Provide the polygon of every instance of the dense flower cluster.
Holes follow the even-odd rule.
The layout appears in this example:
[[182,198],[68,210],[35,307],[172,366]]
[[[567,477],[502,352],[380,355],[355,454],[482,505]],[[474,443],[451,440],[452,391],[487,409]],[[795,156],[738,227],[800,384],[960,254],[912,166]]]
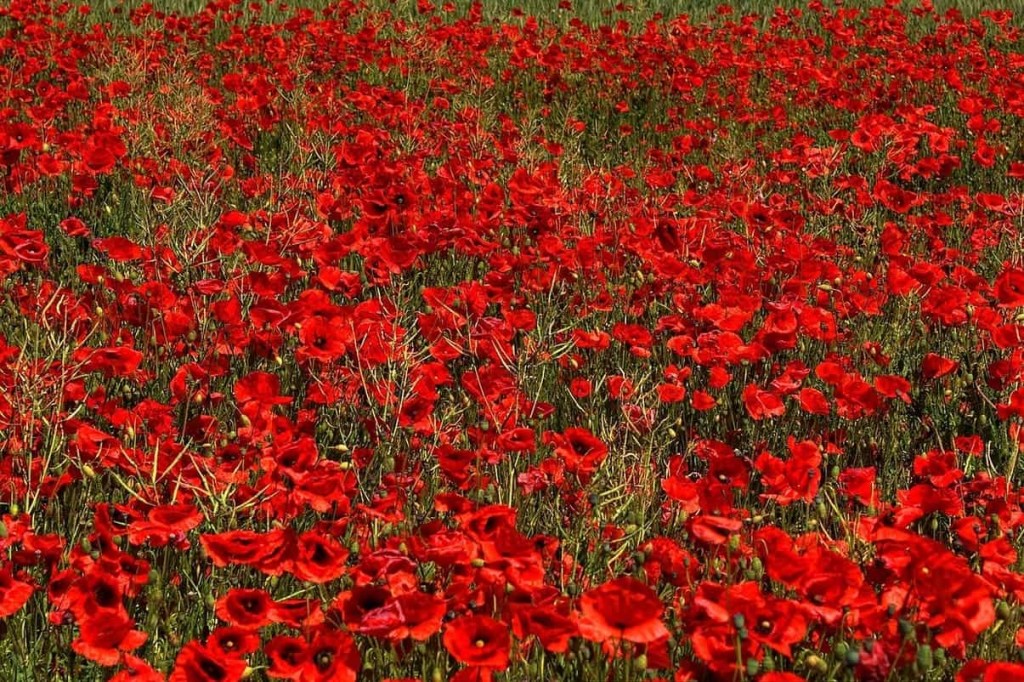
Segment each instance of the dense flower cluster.
[[194,14],[17,0],[0,9],[0,505],[0,670],[11,662],[36,679],[201,682],[258,678],[301,681],[450,680],[952,679],[986,682],[1024,678],[1021,452],[1024,427],[1024,33],[1009,12],[938,12],[925,0],[912,9],[825,6],[742,17],[725,7],[707,18],[631,15],[625,6],[586,22],[564,1],[545,18],[485,15],[483,5],[387,7],[344,0],[317,11],[268,2],[214,0]]

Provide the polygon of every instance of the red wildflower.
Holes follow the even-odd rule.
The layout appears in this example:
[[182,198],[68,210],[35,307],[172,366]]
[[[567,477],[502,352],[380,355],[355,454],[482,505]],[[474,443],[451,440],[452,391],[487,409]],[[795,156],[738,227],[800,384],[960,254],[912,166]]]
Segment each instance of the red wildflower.
[[195,641],[191,641],[180,651],[167,682],[236,682],[242,679],[247,666],[246,662],[239,658],[222,656],[219,652],[213,652],[201,644]]
[[506,624],[487,616],[474,615],[459,617],[449,623],[444,631],[443,640],[446,650],[459,662],[474,668],[499,671],[507,668],[509,664],[510,642],[509,628]]
[[302,669],[303,673],[300,679],[311,682],[355,682],[362,666],[360,654],[350,634],[325,626],[321,626],[316,628],[307,650]]
[[31,584],[15,579],[10,569],[0,571],[0,618],[8,617],[21,609],[34,592],[34,588]]
[[643,644],[653,642],[669,635],[668,631],[661,619],[665,607],[657,595],[650,587],[636,579],[627,576],[615,579],[583,594],[580,599],[579,629],[584,637],[593,641],[620,640]]
[[72,642],[72,649],[84,657],[104,666],[113,666],[119,662],[124,652],[129,652],[141,646],[147,639],[146,633],[133,629],[134,623],[126,614],[103,614],[79,623],[80,636]]

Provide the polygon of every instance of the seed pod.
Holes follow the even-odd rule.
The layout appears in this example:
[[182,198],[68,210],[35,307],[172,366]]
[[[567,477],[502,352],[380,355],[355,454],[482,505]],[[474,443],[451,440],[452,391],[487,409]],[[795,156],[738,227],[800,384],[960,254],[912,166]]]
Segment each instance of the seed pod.
[[810,654],[805,658],[804,663],[812,670],[823,673],[827,672],[828,666],[826,662],[819,656],[815,654]]
[[921,671],[928,671],[932,669],[933,665],[933,659],[931,647],[926,644],[922,644],[918,648],[915,661]]

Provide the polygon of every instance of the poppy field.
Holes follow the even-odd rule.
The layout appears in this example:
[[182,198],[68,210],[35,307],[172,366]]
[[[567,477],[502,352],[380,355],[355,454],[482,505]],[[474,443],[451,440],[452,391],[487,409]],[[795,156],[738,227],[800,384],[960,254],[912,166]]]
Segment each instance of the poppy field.
[[8,0],[0,17],[0,680],[385,682],[937,680],[992,682],[1024,679],[1024,112],[1024,22],[1010,11],[945,2],[669,3],[489,2],[422,0],[95,2]]

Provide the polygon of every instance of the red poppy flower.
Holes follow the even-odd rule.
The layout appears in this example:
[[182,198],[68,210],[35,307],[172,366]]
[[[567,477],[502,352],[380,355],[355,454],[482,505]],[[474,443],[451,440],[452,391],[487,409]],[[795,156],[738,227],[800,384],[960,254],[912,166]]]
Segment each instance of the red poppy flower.
[[19,611],[33,594],[35,588],[30,584],[13,578],[12,572],[8,569],[0,572],[0,618],[5,618]]
[[759,421],[767,417],[777,417],[785,414],[785,405],[774,392],[764,390],[754,384],[750,384],[743,390],[743,401],[748,413],[752,419]]
[[123,653],[133,651],[142,645],[147,639],[146,633],[133,629],[134,623],[126,614],[103,614],[79,623],[80,636],[72,642],[72,649],[84,657],[104,666],[113,666],[119,662]]
[[304,667],[307,662],[309,651],[308,643],[302,638],[282,635],[278,635],[267,642],[262,649],[270,662],[267,674],[272,679],[300,680],[302,676]]
[[346,572],[346,563],[349,553],[341,544],[329,537],[310,531],[299,536],[297,543],[293,560],[293,571],[296,577],[312,583],[324,583],[337,579]]
[[258,633],[250,629],[231,626],[216,628],[209,636],[206,641],[207,648],[214,653],[218,652],[223,656],[237,656],[252,653],[259,649],[260,639]]
[[142,659],[125,653],[122,658],[120,671],[115,674],[110,678],[109,682],[165,682],[166,677],[152,667]]
[[231,588],[226,595],[217,600],[216,607],[217,616],[229,624],[252,629],[257,629],[274,622],[274,613],[275,603],[265,591],[260,589],[253,589]]
[[350,634],[325,626],[321,626],[316,629],[308,647],[302,670],[301,680],[312,682],[355,682],[362,667],[360,654]]
[[239,658],[222,656],[219,652],[214,652],[195,641],[190,641],[181,651],[177,657],[172,671],[167,682],[237,682],[242,679],[247,666],[246,662]]
[[563,653],[567,651],[572,638],[579,636],[579,627],[566,608],[564,612],[553,604],[528,604],[514,607],[512,617],[513,631],[518,638],[522,639],[534,635],[546,650],[555,653]]
[[460,617],[450,622],[445,629],[443,639],[445,647],[456,660],[471,667],[502,671],[508,667],[510,659],[509,655],[511,642],[509,632],[509,628],[506,624],[487,616],[474,615]]
[[665,607],[657,595],[650,587],[632,577],[625,576],[610,581],[581,595],[579,605],[580,609],[579,626],[581,634],[592,641],[621,640],[642,644],[651,643],[670,634],[661,619]]

